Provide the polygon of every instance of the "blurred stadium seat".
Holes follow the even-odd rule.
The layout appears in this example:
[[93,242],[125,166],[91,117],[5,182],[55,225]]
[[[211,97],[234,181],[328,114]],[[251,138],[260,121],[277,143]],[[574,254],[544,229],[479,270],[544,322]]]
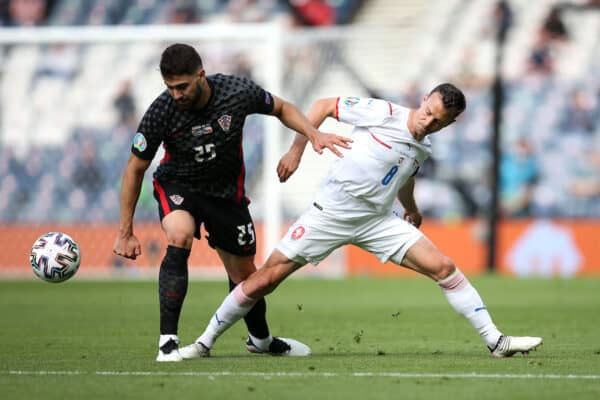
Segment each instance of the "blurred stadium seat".
[[[439,80],[459,81],[468,93],[468,111],[450,133],[435,138],[437,157],[419,196],[427,202],[434,190],[448,195],[435,196],[425,211],[433,217],[474,216],[484,210],[490,195],[486,180],[470,171],[487,171],[490,164],[489,146],[490,104],[488,85],[493,69],[490,25],[494,4],[490,2],[376,0],[364,4],[356,15],[357,1],[335,2],[346,20],[353,17],[353,24],[394,26],[394,35],[371,36],[338,45],[346,63],[357,65],[366,85],[350,81],[344,67],[336,64],[323,71],[320,83],[309,96],[349,94],[369,95],[369,89],[401,103],[406,99],[404,91],[412,84],[412,90],[423,91]],[[28,164],[33,150],[44,165],[58,161],[63,168],[73,168],[83,140],[88,136],[97,144],[99,167],[107,177],[102,198],[114,198],[120,171],[129,147],[129,137],[135,126],[120,126],[112,103],[119,86],[124,80],[136,77],[131,91],[140,112],[160,89],[152,65],[159,50],[150,44],[99,45],[76,45],[15,46],[4,50],[3,75],[19,79],[2,79],[2,147],[17,148],[0,185],[10,199],[21,198],[17,205],[0,209],[3,220],[26,218],[46,220],[54,218],[80,219],[68,212],[46,213],[35,207],[33,196],[23,196],[16,188],[29,187],[41,177],[19,174],[15,170],[19,164]],[[600,36],[600,13],[565,10],[562,15],[569,32],[569,40],[553,46],[554,70],[549,77],[527,72],[527,60],[545,16],[553,5],[553,1],[533,2],[519,0],[510,2],[514,13],[514,22],[506,48],[506,101],[503,146],[508,150],[517,138],[526,137],[530,140],[541,171],[532,200],[531,215],[580,216],[592,215],[600,210],[600,195],[573,193],[569,185],[582,175],[598,173],[595,152],[600,151],[599,78],[595,73],[600,65],[598,43],[593,38]],[[222,19],[244,7],[259,7],[251,2],[185,2],[89,0],[85,1],[58,0],[47,4],[52,6],[44,23],[50,25],[102,25],[167,23],[172,13],[191,12],[197,20]],[[571,92],[578,88],[589,106],[590,124],[584,131],[563,123],[569,112]],[[243,55],[227,55],[217,51],[211,70],[251,74],[261,64],[248,64]],[[261,121],[248,124],[246,155],[249,171],[257,170],[261,157]],[[75,188],[69,180],[53,184],[48,200],[56,203],[48,209],[77,202],[72,193]],[[558,151],[566,138],[593,153],[577,159],[577,168],[556,170],[556,164],[571,165],[568,154]],[[295,216],[308,197],[292,192],[294,198],[287,212]],[[119,216],[108,206],[86,217],[113,220]],[[283,92],[304,107],[309,106],[305,96],[298,96],[292,83]],[[139,217],[154,217],[152,202],[140,204]],[[263,12],[294,14],[274,1]],[[304,87],[316,76],[310,70],[298,86]],[[44,130],[34,144],[27,132]],[[323,169],[328,160],[307,167],[309,171]],[[299,187],[311,186],[315,176],[307,173],[309,181]],[[75,116],[86,114],[86,126]],[[258,182],[257,176],[249,175],[250,184]],[[85,101],[90,92],[94,92],[94,101]],[[55,105],[59,97],[61,106],[60,112]],[[363,57],[368,47],[369,60]]]
[[[37,45],[5,46],[2,56],[2,112],[0,145],[5,156],[0,177],[0,217],[2,221],[117,220],[118,184],[136,122],[121,121],[113,102],[123,81],[132,80],[131,92],[138,115],[163,88],[155,66],[162,44],[134,43],[126,44]],[[331,2],[339,24],[388,27],[384,31],[373,30],[354,40],[344,40],[315,49],[290,49],[289,79],[285,82],[282,95],[306,109],[313,99],[323,96],[379,94],[405,105],[411,98],[410,89],[421,93],[440,80],[456,81],[468,94],[468,109],[456,125],[434,139],[437,155],[416,194],[427,215],[438,218],[459,218],[479,215],[486,209],[490,195],[485,172],[490,169],[490,104],[489,83],[493,72],[492,15],[494,3],[453,0],[410,1],[374,0],[364,3],[351,0]],[[566,9],[561,13],[570,36],[564,42],[550,45],[553,68],[550,77],[527,71],[528,60],[544,19],[555,1],[511,0],[515,20],[507,42],[504,72],[507,78],[502,147],[507,152],[520,137],[529,139],[540,170],[527,215],[586,217],[600,213],[600,192],[580,189],[578,182],[600,174],[600,76],[596,73],[600,68],[600,12]],[[38,25],[106,25],[222,21],[244,14],[246,18],[269,19],[275,16],[297,25],[297,12],[284,2],[186,1],[58,0],[48,3],[47,18]],[[318,176],[330,159],[317,160],[308,156],[309,160],[293,187],[285,187],[287,216],[294,216],[306,205]],[[210,45],[204,50],[211,72],[246,73],[261,81],[258,63],[247,60],[253,56]],[[71,170],[76,169],[86,142],[95,144],[97,169],[103,172],[103,181],[93,197],[80,187],[84,179],[73,181]],[[247,124],[245,155],[249,171],[260,171],[262,156],[262,119],[257,117]],[[572,111],[569,99],[576,88],[586,100],[591,126],[581,131],[564,122]],[[139,219],[155,219],[155,204],[146,192],[136,212]],[[260,179],[258,174],[247,176],[251,192]],[[17,24],[3,9],[5,26]],[[53,212],[65,204],[70,206],[63,212]],[[356,73],[363,81],[353,80],[350,72]],[[255,201],[261,203],[259,189]],[[60,173],[47,173],[57,167]]]

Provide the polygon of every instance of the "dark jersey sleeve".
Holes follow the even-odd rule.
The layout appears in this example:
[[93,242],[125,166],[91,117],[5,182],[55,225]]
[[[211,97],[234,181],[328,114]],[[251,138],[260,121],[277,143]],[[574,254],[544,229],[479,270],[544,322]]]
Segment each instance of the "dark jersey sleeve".
[[273,110],[274,106],[274,102],[272,94],[265,90],[257,84],[251,80],[243,77],[244,91],[247,96],[250,103],[250,110],[252,110],[252,113],[267,114],[271,114]]
[[131,152],[137,156],[145,160],[152,160],[156,153],[162,141],[164,133],[164,124],[161,117],[165,115],[165,105],[163,105],[159,98],[153,102],[144,115],[139,125],[133,140]]

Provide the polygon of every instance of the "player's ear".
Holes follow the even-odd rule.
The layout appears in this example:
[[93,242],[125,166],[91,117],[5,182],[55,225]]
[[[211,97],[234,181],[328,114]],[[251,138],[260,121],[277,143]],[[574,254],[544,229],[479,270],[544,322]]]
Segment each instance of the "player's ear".
[[197,73],[198,78],[202,80],[203,79],[204,79],[206,74],[204,69],[202,68],[200,68]]

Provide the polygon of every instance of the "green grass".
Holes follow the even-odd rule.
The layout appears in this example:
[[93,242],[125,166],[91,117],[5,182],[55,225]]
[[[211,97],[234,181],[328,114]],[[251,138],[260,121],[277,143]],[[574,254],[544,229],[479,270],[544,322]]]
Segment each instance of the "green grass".
[[[36,281],[0,281],[0,398],[5,399],[190,399],[429,399],[600,399],[600,280],[519,280],[484,277],[473,280],[498,326],[508,334],[544,336],[544,346],[526,357],[519,355],[509,359],[492,359],[480,339],[467,322],[450,308],[440,290],[426,279],[287,280],[268,300],[270,326],[273,333],[296,338],[310,345],[315,355],[305,358],[280,358],[247,354],[244,348],[245,326],[237,324],[216,343],[212,358],[165,365],[156,363],[158,313],[156,282],[100,282],[72,281],[57,285]],[[178,333],[185,345],[196,338],[227,291],[225,282],[191,282]],[[463,377],[469,373],[497,375],[493,378]],[[365,377],[354,373],[373,373]],[[101,371],[120,374],[102,375]]]

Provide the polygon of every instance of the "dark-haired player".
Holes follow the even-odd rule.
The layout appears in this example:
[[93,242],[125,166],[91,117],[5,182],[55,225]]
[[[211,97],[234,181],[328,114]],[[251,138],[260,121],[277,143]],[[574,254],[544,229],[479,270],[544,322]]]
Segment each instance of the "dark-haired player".
[[[167,89],[156,98],[145,113],[133,140],[130,156],[123,175],[119,232],[113,247],[114,254],[133,259],[141,254],[140,244],[133,231],[133,217],[144,174],[162,142],[166,154],[154,174],[154,195],[158,203],[162,228],[166,235],[168,246],[159,271],[160,334],[157,361],[182,361],[178,346],[178,323],[188,284],[187,263],[194,237],[200,238],[200,226],[204,223],[210,245],[215,248],[227,271],[231,289],[255,271],[254,258],[256,247],[254,226],[248,208],[244,185],[245,171],[242,146],[242,131],[247,115],[258,113],[275,116],[286,126],[305,136],[312,144],[314,150],[320,153],[326,148],[339,156],[338,146],[348,148],[349,139],[334,135],[320,133],[295,106],[273,95],[247,78],[219,74],[207,76],[200,57],[193,47],[183,44],[174,44],[165,49],[161,57],[159,68]],[[296,340],[271,337],[265,317],[266,305],[262,299],[252,307],[245,319],[249,332],[246,348],[252,352],[279,355],[308,355],[311,349]]]
[[[343,152],[345,156],[336,160],[309,210],[296,221],[267,260],[264,266],[235,288],[216,311],[203,334],[192,344],[181,349],[182,355],[207,354],[217,338],[267,294],[271,293],[287,276],[308,263],[317,264],[337,248],[347,244],[353,244],[374,254],[383,262],[391,261],[396,264],[416,271],[430,278],[438,284],[453,308],[469,320],[495,357],[508,357],[518,352],[528,352],[541,344],[542,338],[507,336],[503,335],[494,324],[479,294],[449,257],[444,255],[419,230],[422,218],[413,195],[415,175],[423,161],[431,154],[431,146],[428,136],[451,124],[466,107],[466,101],[462,92],[451,84],[440,84],[424,97],[418,109],[409,109],[383,100],[352,97],[322,99],[314,103],[308,115],[316,128],[329,116],[354,126],[352,148]],[[296,170],[307,140],[297,136],[290,150],[281,160],[278,169],[279,178],[284,181]],[[392,204],[397,197],[404,208],[404,218],[399,218],[393,213]]]

